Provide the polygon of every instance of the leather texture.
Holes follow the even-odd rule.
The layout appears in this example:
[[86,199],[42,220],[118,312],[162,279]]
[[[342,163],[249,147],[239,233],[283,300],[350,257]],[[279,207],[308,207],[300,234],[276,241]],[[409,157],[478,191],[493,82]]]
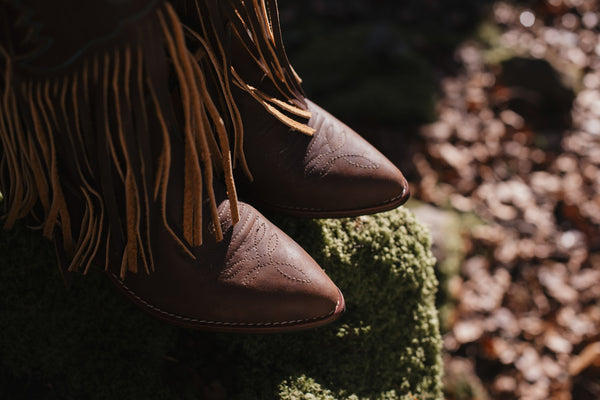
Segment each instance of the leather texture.
[[[10,38],[10,43],[17,45],[15,57],[19,67],[35,72],[49,72],[58,71],[72,64],[85,53],[91,50],[106,49],[108,44],[119,43],[123,35],[136,36],[135,26],[137,22],[161,4],[165,0],[103,0],[91,1],[69,0],[52,1],[44,0],[9,0],[5,2],[0,1],[0,14],[14,17],[15,27],[11,30],[18,36]],[[2,33],[0,33],[0,43],[2,40]]]
[[240,195],[256,206],[291,215],[325,218],[353,216],[384,211],[398,207],[408,199],[409,188],[406,180],[398,168],[357,133],[310,100],[305,99],[307,109],[313,114],[307,125],[316,130],[312,137],[293,131],[268,113],[262,106],[248,95],[239,91],[237,97],[244,124],[245,138],[244,149],[249,168],[253,176],[253,182],[238,173],[237,180]]
[[180,326],[206,330],[251,333],[279,332],[310,328],[326,324],[338,318],[345,309],[344,299],[340,291],[311,257],[297,244],[252,207],[240,202],[240,221],[233,227],[227,199],[219,205],[219,217],[224,235],[224,241],[216,242],[211,232],[215,228],[207,223],[204,244],[192,250],[197,259],[193,261],[181,251],[168,233],[159,229],[156,236],[157,249],[156,270],[149,275],[142,273],[128,275],[124,281],[120,280],[116,270],[108,270],[109,278],[122,292],[145,311],[159,318]]

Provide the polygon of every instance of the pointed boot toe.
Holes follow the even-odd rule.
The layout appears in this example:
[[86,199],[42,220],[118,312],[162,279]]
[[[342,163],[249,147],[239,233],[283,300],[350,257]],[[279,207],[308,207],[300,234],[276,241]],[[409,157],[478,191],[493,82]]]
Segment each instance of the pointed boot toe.
[[154,316],[176,325],[197,329],[227,332],[254,333],[282,332],[317,327],[333,321],[341,315],[345,308],[344,300],[340,291],[317,264],[301,247],[249,205],[239,202],[240,220],[236,225],[232,224],[228,201],[224,201],[219,208],[219,217],[224,237],[221,242],[216,242],[210,232],[215,228],[208,225],[205,244],[193,250],[197,260],[193,261],[179,250],[167,232],[160,232],[157,265],[156,270],[149,275],[141,274],[129,274],[123,281],[113,272],[108,271],[112,282],[128,297],[141,308]]
[[409,197],[408,183],[399,169],[375,148],[353,130],[311,101],[306,100],[307,109],[312,115],[307,125],[314,130],[313,137],[294,131],[264,110],[259,104],[244,94],[238,94],[240,107],[247,139],[244,148],[248,165],[253,177],[252,182],[240,173],[238,179],[241,194],[258,207],[292,215],[321,218],[347,217],[386,211],[402,205]]
[[351,216],[374,213],[393,209],[405,203],[409,196],[409,186],[401,171],[388,159],[352,129],[310,100],[306,100],[307,106],[312,115],[307,125],[314,129],[315,133],[306,152],[303,164],[305,176],[309,177],[318,182],[323,193],[321,201],[317,204],[313,204],[313,212],[311,216],[318,217],[324,216],[333,217]]

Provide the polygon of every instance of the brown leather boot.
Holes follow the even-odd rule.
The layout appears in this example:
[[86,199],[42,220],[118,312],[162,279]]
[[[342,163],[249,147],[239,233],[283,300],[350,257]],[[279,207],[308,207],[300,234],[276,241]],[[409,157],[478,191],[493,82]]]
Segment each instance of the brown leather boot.
[[160,228],[156,234],[155,271],[149,275],[143,274],[130,274],[122,281],[118,275],[118,268],[109,269],[108,275],[113,283],[131,300],[145,311],[156,317],[176,325],[197,329],[227,332],[254,333],[281,332],[318,327],[333,321],[341,315],[345,307],[343,295],[317,264],[301,247],[249,205],[239,203],[240,221],[233,227],[228,201],[224,201],[219,207],[219,218],[224,236],[222,242],[216,242],[213,235],[207,231],[204,245],[192,249],[196,262],[181,252],[171,236]]
[[[224,332],[251,333],[274,333],[314,328],[330,323],[339,318],[345,310],[344,298],[341,292],[314,260],[295,242],[250,205],[238,201],[239,220],[236,224],[229,200],[218,200],[226,197],[223,185],[215,184],[215,196],[219,202],[217,215],[218,226],[209,218],[202,219],[202,245],[189,246],[171,233],[184,232],[184,217],[182,208],[170,206],[165,209],[167,220],[172,222],[168,228],[157,218],[151,227],[152,237],[151,245],[154,267],[150,274],[142,272],[135,274],[129,273],[123,278],[120,274],[122,256],[117,245],[107,259],[113,260],[106,269],[107,276],[120,291],[145,312],[172,324],[195,329]],[[170,205],[183,204],[185,191],[177,189],[184,187],[182,146],[174,142],[173,147],[174,156],[166,201]],[[204,200],[203,215],[210,215],[210,201]],[[161,212],[158,207],[150,210],[151,217]],[[97,261],[101,266],[105,259],[102,254]]]
[[[215,42],[222,43],[222,53],[231,54],[231,69],[229,79],[233,82],[235,102],[240,112],[244,133],[243,147],[245,174],[239,172],[236,179],[242,195],[255,205],[288,214],[312,217],[339,217],[373,213],[392,209],[404,203],[409,198],[409,187],[402,173],[384,156],[355,132],[318,106],[305,98],[299,79],[287,59],[281,38],[276,0],[261,0],[253,1],[231,0],[216,3],[205,0],[180,0],[175,3],[187,17],[186,22],[199,31],[199,26]],[[190,45],[194,46],[194,36],[190,34]]]
[[[232,94],[219,75],[225,64],[218,57],[219,50],[207,47],[201,57],[195,58],[186,46],[184,29],[170,2],[138,0],[96,3],[82,8],[79,0],[60,0],[50,3],[36,0],[0,2],[0,94],[0,188],[5,195],[4,226],[9,229],[17,219],[29,216],[38,221],[44,236],[56,238],[68,271],[88,270],[93,263],[103,265],[112,282],[145,311],[172,323],[199,329],[244,332],[274,332],[319,326],[338,318],[344,309],[343,296],[318,265],[296,244],[251,207],[237,201],[233,177],[228,132],[240,134]],[[213,183],[214,176],[224,177],[224,184]]]
[[236,175],[239,193],[254,205],[290,215],[322,218],[345,217],[386,211],[404,204],[409,196],[409,187],[402,173],[384,156],[354,131],[310,100],[304,100],[311,115],[306,125],[314,130],[312,137],[295,131],[272,115],[254,99],[240,91],[237,100],[244,123],[245,135],[244,152],[253,178],[252,182],[240,173]]

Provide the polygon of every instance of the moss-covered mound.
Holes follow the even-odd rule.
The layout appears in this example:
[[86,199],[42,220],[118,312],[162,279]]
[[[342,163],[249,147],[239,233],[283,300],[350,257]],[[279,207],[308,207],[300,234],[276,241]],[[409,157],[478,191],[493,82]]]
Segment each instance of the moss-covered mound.
[[249,399],[420,399],[441,399],[441,363],[437,313],[434,307],[436,284],[428,235],[409,212],[403,209],[375,216],[340,220],[309,220],[283,219],[275,221],[311,253],[345,293],[348,310],[339,322],[320,329],[290,334],[252,336],[204,333],[169,327],[139,312],[116,292],[99,271],[75,277],[71,290],[66,291],[57,268],[51,246],[35,233],[22,228],[0,234],[0,398],[23,399]]

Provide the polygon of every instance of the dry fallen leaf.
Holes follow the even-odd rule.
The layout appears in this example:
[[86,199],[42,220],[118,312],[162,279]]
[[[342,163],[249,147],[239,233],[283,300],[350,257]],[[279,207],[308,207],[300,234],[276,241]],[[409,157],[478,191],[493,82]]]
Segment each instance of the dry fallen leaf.
[[577,356],[571,359],[568,367],[569,375],[574,376],[579,375],[582,371],[591,366],[600,367],[600,342],[595,342],[585,347],[583,351]]

